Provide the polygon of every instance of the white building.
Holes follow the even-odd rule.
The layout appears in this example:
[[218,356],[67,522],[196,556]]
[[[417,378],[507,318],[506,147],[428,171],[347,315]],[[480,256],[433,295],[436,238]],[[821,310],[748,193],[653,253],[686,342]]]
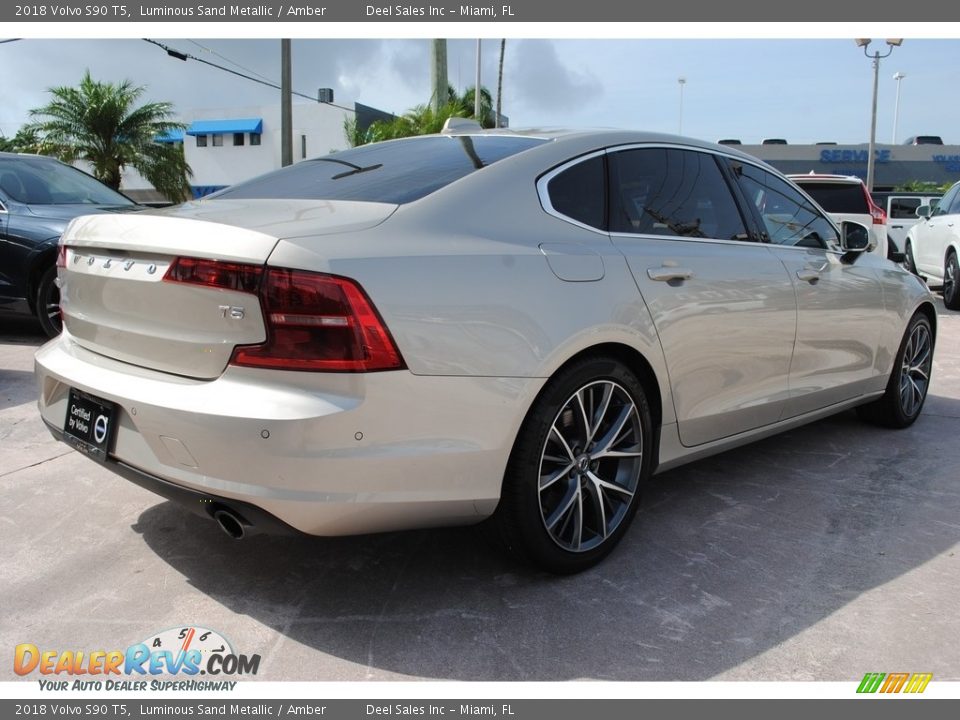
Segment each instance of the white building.
[[[188,125],[186,131],[157,139],[162,142],[183,143],[185,157],[193,172],[191,183],[195,197],[201,197],[222,188],[281,167],[281,114],[279,105],[252,107],[196,109],[183,113],[183,122]],[[292,112],[293,162],[348,148],[344,126],[346,121],[355,119],[362,129],[377,119],[390,119],[390,114],[356,103],[353,108],[319,102],[294,104]],[[135,171],[128,169],[124,174],[121,190],[139,202],[155,202],[160,199],[154,189]]]

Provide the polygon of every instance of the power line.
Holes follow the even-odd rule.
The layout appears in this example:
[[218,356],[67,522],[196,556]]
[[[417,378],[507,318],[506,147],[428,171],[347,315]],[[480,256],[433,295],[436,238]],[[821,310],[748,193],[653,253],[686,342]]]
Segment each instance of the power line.
[[189,42],[206,52],[210,53],[235,66],[247,71],[260,78],[266,80],[270,81],[266,76],[252,69],[242,65],[211,48],[209,48],[194,40],[190,39]]
[[[243,78],[278,90],[282,88],[280,85],[271,81],[257,78],[218,64],[175,49],[157,41],[143,37],[144,41],[150,43],[159,47],[165,51],[172,57],[185,61],[189,59],[208,65]],[[317,98],[295,91],[291,91],[291,94],[299,96],[315,102],[319,102]],[[322,103],[351,112],[355,109],[333,103]]]

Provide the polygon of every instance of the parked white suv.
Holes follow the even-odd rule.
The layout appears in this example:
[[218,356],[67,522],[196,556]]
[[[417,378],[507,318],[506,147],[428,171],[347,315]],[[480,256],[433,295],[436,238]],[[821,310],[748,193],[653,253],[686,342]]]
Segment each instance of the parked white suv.
[[852,221],[870,228],[871,243],[869,252],[885,257],[889,257],[889,251],[887,238],[887,219],[885,211],[873,202],[864,183],[859,177],[810,173],[789,175],[788,177],[819,204],[838,224],[844,221]]
[[875,192],[871,195],[875,203],[886,211],[887,217],[887,235],[889,251],[905,253],[905,243],[908,232],[918,221],[916,210],[923,205],[935,208],[940,199],[941,195],[933,193],[881,192]]
[[936,206],[922,205],[916,211],[919,221],[909,230],[906,241],[906,254],[909,269],[927,279],[928,284],[934,287],[942,285],[945,306],[952,310],[960,310],[960,289],[957,284],[960,279],[960,206],[960,181],[951,187]]

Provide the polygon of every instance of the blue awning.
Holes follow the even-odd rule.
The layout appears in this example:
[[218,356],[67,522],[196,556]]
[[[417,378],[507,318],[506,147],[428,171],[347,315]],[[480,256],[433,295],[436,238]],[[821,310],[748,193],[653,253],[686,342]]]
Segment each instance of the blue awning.
[[183,142],[184,138],[184,131],[179,129],[169,131],[154,138],[155,141],[161,143],[170,143]]
[[262,134],[262,118],[247,118],[245,119],[203,120],[193,121],[185,133],[193,136],[199,135],[237,133]]

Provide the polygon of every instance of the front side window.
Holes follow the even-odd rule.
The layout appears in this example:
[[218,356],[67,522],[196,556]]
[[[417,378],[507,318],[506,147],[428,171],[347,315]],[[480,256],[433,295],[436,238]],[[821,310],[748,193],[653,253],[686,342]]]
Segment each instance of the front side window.
[[960,190],[960,184],[956,184],[949,189],[933,210],[932,214],[935,216],[947,214],[950,208],[958,194],[958,190]]
[[958,192],[954,196],[946,212],[948,214],[960,214],[960,187],[958,187]]
[[547,191],[551,205],[555,211],[565,216],[594,228],[605,229],[606,203],[606,187],[604,160],[602,156],[597,156],[570,166],[551,178],[547,185]]
[[749,240],[744,223],[730,190],[713,156],[707,153],[667,148],[643,148],[616,152],[609,155],[610,181],[611,231],[616,232],[732,240]]
[[793,186],[772,174],[751,165],[735,163],[732,167],[744,194],[754,205],[763,222],[767,241],[777,244],[813,248],[827,248],[838,243],[839,239],[834,226]]

